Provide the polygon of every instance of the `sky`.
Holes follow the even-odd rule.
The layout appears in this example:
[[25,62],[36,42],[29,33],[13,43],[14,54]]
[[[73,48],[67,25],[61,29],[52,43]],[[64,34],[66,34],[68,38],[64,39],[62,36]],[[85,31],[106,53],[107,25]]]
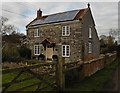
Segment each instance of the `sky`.
[[[7,17],[9,19],[8,24],[11,24],[18,28],[16,30],[22,33],[26,34],[26,28],[25,28],[27,24],[35,18],[36,18],[36,13],[39,8],[41,9],[43,14],[41,15],[46,15],[61,12],[68,11],[78,9],[87,8],[87,4],[88,2],[2,2],[2,15],[0,15],[0,16]],[[97,31],[99,36],[102,35],[109,35],[109,32],[111,28],[113,29],[117,29],[118,27],[118,3],[116,2],[90,2],[89,1],[92,13],[96,26]]]

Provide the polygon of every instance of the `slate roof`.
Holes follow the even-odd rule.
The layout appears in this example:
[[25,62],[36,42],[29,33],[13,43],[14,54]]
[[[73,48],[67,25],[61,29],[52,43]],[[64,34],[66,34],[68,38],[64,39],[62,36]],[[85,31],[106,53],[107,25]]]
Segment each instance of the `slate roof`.
[[89,9],[87,8],[83,9],[75,10],[63,12],[54,14],[43,16],[39,19],[35,19],[31,22],[27,25],[29,25],[33,26],[34,25],[38,25],[47,24],[61,22],[75,20],[79,18],[77,17],[83,16],[85,12],[85,10]]

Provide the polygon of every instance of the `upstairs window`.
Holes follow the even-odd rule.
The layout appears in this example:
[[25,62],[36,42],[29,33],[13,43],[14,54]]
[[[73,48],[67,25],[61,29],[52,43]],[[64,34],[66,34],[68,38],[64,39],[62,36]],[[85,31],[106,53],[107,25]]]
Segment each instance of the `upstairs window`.
[[92,43],[90,41],[88,44],[88,53],[92,53]]
[[92,38],[92,28],[90,26],[89,31],[89,38]]
[[62,36],[69,36],[70,34],[70,26],[63,26],[62,29]]
[[70,55],[70,45],[62,45],[62,57],[69,57]]
[[39,29],[35,29],[34,32],[34,37],[39,37],[40,36]]
[[34,45],[34,55],[40,55],[40,45]]

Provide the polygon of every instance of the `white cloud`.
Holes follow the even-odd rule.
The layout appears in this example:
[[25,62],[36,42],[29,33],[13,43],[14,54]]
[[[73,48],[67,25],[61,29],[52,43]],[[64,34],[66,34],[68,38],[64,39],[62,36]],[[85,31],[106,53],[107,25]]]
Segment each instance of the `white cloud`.
[[[75,1],[71,0],[60,0],[62,1],[54,0],[44,0],[44,2],[119,2],[119,0],[73,0]],[[4,0],[4,2],[43,2],[43,0]]]
[[91,5],[92,9],[92,13],[94,17],[96,23],[96,27],[98,31],[99,35],[104,34],[108,35],[109,34],[109,30],[112,28],[118,28],[118,3],[116,2],[105,2],[101,3],[92,3]]
[[[3,9],[13,12],[13,13],[8,12],[4,11],[2,11],[3,13],[2,15],[9,18],[9,23],[14,25],[20,29],[21,31],[25,33],[25,26],[32,20],[36,17],[36,11],[40,8],[42,9],[43,13],[43,15],[46,15],[60,12],[73,10],[78,9],[85,8],[87,7],[86,2],[60,2],[46,2],[48,3],[44,2],[6,2],[5,4],[5,1],[2,5]],[[99,34],[107,34],[110,28],[117,28],[118,24],[117,25],[118,17],[118,3],[112,2],[113,3],[108,2],[104,3],[106,2],[101,3],[99,2],[93,2],[89,4],[91,4],[91,8],[94,19],[96,24],[96,28],[97,28]]]

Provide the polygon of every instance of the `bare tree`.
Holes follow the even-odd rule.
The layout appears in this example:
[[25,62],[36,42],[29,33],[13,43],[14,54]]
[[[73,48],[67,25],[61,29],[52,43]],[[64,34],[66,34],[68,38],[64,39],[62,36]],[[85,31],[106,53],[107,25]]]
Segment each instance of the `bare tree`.
[[119,45],[120,43],[120,29],[110,29],[109,34],[109,36],[111,36],[115,38],[115,40],[116,38]]
[[15,32],[15,27],[13,25],[7,24],[6,23],[8,22],[8,18],[2,17],[0,19],[1,24],[0,22],[0,34],[9,34],[13,32],[14,30]]
[[109,35],[113,37],[117,36],[118,32],[117,29],[110,29],[109,34]]
[[118,29],[118,44],[120,44],[120,29]]

